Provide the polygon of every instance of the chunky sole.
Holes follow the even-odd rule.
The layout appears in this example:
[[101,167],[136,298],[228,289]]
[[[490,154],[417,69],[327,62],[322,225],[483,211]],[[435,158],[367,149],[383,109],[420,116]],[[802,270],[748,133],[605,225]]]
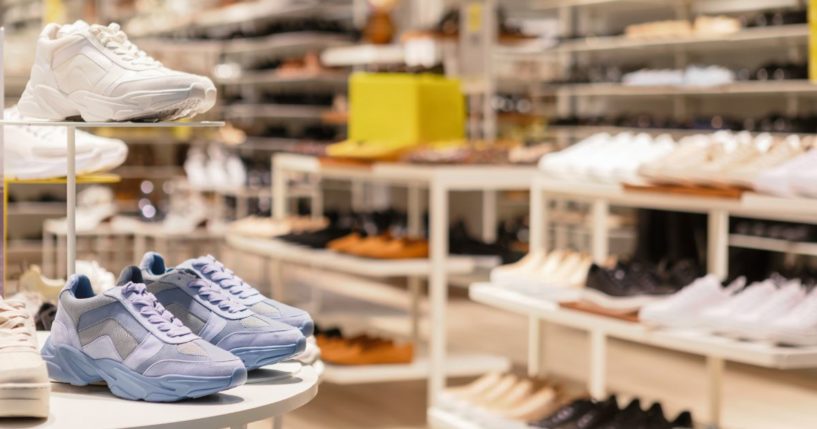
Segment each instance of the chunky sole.
[[47,85],[28,85],[20,99],[18,107],[24,116],[53,120],[64,120],[80,115],[84,121],[145,121],[176,120],[190,117],[208,110],[214,105],[216,96],[215,88],[192,82],[189,87],[157,91],[134,91],[119,97],[109,97],[86,91],[77,91],[71,94],[64,94],[60,90]]
[[113,394],[121,398],[154,402],[172,402],[190,398],[202,397],[242,385],[248,377],[245,368],[237,368],[230,376],[212,377],[173,375],[150,377],[139,374],[122,364],[110,359],[92,359],[83,352],[71,346],[61,345],[54,346],[48,339],[42,350],[42,357],[46,362],[49,375],[53,380],[78,386],[83,386],[104,380]]
[[247,370],[253,370],[265,366],[280,362],[302,353],[306,348],[306,338],[301,338],[297,343],[286,345],[247,347],[235,348],[228,351],[241,359]]
[[49,411],[50,382],[44,382],[42,383],[12,383],[0,385],[0,417],[25,417],[44,418],[48,417]]

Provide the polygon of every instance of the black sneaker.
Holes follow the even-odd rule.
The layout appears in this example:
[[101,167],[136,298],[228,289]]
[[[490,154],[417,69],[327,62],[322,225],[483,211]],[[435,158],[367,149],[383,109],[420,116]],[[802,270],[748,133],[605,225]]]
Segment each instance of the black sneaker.
[[673,429],[691,429],[694,427],[694,423],[692,415],[689,411],[685,411],[680,413],[672,423],[670,427]]
[[598,429],[633,429],[642,427],[647,420],[647,416],[641,408],[640,399],[633,399],[622,411],[617,414],[613,420],[599,427]]
[[615,396],[611,396],[605,401],[595,403],[594,408],[580,417],[580,418],[574,421],[557,427],[560,429],[595,429],[613,420],[620,411]]
[[551,429],[555,429],[560,426],[577,420],[585,414],[594,409],[595,406],[593,401],[588,399],[578,399],[560,408],[549,416],[536,422],[531,423],[532,426],[540,428]]
[[669,422],[665,416],[661,404],[656,402],[645,413],[646,418],[644,424],[640,426],[634,426],[633,429],[673,429],[672,423]]

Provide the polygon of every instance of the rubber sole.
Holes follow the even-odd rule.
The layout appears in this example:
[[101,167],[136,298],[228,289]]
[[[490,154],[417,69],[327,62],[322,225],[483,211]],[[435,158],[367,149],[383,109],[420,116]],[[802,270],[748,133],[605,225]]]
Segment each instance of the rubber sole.
[[236,368],[231,375],[210,377],[178,375],[167,375],[156,377],[144,376],[111,359],[93,359],[74,347],[63,345],[54,346],[48,339],[42,350],[42,356],[47,365],[49,375],[53,380],[78,386],[83,386],[104,380],[113,394],[121,398],[154,402],[173,402],[185,399],[202,397],[238,386],[246,382],[247,374],[245,368]]
[[285,345],[250,347],[244,347],[232,349],[228,351],[241,359],[247,370],[253,370],[268,365],[274,364],[290,358],[303,352],[306,348],[306,338],[301,338],[296,344]]
[[46,382],[43,383],[24,383],[4,384],[0,385],[0,417],[25,417],[44,418],[48,417],[49,407],[50,383]]
[[216,92],[215,87],[206,87],[199,83],[191,83],[189,87],[155,91],[134,91],[118,97],[109,97],[87,91],[77,91],[71,94],[64,94],[60,90],[47,85],[28,85],[20,99],[18,106],[24,116],[54,120],[64,120],[78,116],[87,121],[147,121],[176,120],[190,117],[208,110],[215,104]]

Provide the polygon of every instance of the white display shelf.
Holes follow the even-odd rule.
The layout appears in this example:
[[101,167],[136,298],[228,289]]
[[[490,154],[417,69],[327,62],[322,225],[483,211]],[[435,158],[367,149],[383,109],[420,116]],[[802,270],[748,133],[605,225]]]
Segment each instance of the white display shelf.
[[334,165],[322,165],[318,158],[291,154],[278,154],[275,158],[275,166],[283,168],[287,171],[317,174],[324,178],[343,180],[362,180],[371,182],[401,184],[428,184],[435,181],[443,181],[450,188],[456,190],[480,190],[528,188],[537,170],[535,167],[523,166],[467,165],[430,165],[378,162],[365,167],[358,167]]
[[267,55],[272,51],[280,52],[287,51],[318,49],[334,46],[343,46],[353,43],[348,37],[342,34],[307,31],[305,32],[280,33],[261,37],[235,39],[225,43],[222,50],[222,54],[235,55]]
[[403,64],[405,61],[405,55],[402,45],[356,45],[352,46],[327,48],[321,55],[321,63],[328,67],[345,67],[375,65],[386,65]]
[[[637,133],[644,133],[652,135],[667,134],[675,136],[682,136],[704,134],[710,134],[719,130],[684,129],[682,128],[646,128],[605,125],[549,125],[547,128],[548,133],[559,135],[571,135],[583,137],[598,133],[620,133],[624,132]],[[754,132],[750,132],[752,135],[767,134],[777,138],[785,138],[792,135],[797,135],[802,137],[815,135],[811,133]]]
[[76,387],[58,383],[52,383],[49,418],[41,423],[37,420],[25,419],[0,419],[0,428],[19,428],[23,427],[105,429],[126,427],[130,428],[217,429],[228,427],[237,428],[252,422],[281,416],[308,403],[318,392],[318,376],[312,367],[304,366],[297,374],[267,381],[252,382],[224,392],[198,399],[171,403],[154,403],[121,399],[112,395],[105,386]]
[[801,242],[794,242],[786,240],[737,234],[731,234],[729,238],[729,245],[733,247],[760,250],[801,255],[817,256],[817,243]]
[[817,92],[817,85],[805,80],[785,80],[781,81],[748,81],[708,87],[694,86],[642,86],[626,85],[615,83],[602,83],[555,85],[549,84],[544,87],[546,92],[554,92],[562,95],[575,96],[609,96],[613,97],[654,96],[694,95],[707,96],[730,95],[778,95],[783,93],[798,94],[809,94]]
[[330,107],[302,105],[268,104],[237,104],[224,107],[224,113],[227,118],[235,119],[254,118],[275,118],[286,119],[309,120],[321,120],[325,114],[332,111]]
[[221,121],[172,121],[150,122],[134,122],[130,121],[122,122],[90,121],[57,121],[35,120],[12,120],[0,118],[0,125],[19,125],[42,126],[72,127],[79,128],[173,128],[177,127],[194,128],[221,127],[225,126],[225,122]]
[[747,342],[704,333],[688,331],[653,329],[641,324],[559,307],[557,303],[486,283],[472,285],[469,294],[473,300],[487,305],[520,314],[531,316],[552,323],[593,332],[599,332],[606,336],[672,350],[704,356],[716,357],[735,362],[770,368],[785,369],[811,368],[817,366],[817,347],[783,347],[761,342]]
[[[322,249],[314,249],[273,239],[248,238],[232,234],[226,237],[227,243],[234,248],[242,251],[271,257],[286,262],[301,264],[352,274],[372,277],[428,276],[431,270],[430,261],[426,259],[392,260],[380,260],[349,255]],[[449,273],[467,273],[473,271],[476,265],[475,258],[460,256],[450,256],[447,261],[446,267]]]
[[[430,362],[426,356],[417,356],[411,364],[344,366],[325,364],[324,381],[335,384],[357,384],[404,381],[421,380],[429,379],[430,371]],[[464,377],[477,376],[492,372],[501,372],[508,371],[511,367],[511,361],[504,357],[491,355],[469,354],[458,354],[452,353],[445,359],[445,373],[447,377]]]
[[791,39],[806,44],[809,31],[807,24],[751,28],[747,28],[731,34],[660,38],[645,40],[634,39],[624,36],[594,37],[564,42],[551,50],[557,52],[587,52],[625,50],[641,50],[648,48],[689,47],[700,48],[734,48],[736,44],[745,43],[752,48],[763,42],[775,43]]
[[216,79],[217,83],[227,85],[256,85],[270,88],[277,87],[292,87],[297,85],[301,86],[308,85],[345,86],[349,77],[348,74],[327,72],[319,73],[310,73],[304,72],[297,75],[281,76],[275,69],[270,71],[246,72],[231,78],[226,78]]
[[615,184],[550,179],[543,174],[537,180],[541,190],[550,197],[581,201],[603,200],[612,205],[698,213],[706,213],[716,210],[721,210],[733,215],[755,218],[797,221],[811,223],[817,218],[817,199],[799,198],[785,198],[746,192],[738,199],[679,195],[656,192],[625,190],[621,185]]
[[429,426],[433,429],[483,429],[483,426],[459,415],[438,407],[432,407],[427,410],[427,418]]

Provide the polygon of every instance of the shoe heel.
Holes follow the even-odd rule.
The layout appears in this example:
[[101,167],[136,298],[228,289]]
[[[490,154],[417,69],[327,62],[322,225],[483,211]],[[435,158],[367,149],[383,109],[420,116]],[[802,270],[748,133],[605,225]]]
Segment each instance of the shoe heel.
[[87,357],[81,352],[69,346],[54,346],[51,342],[49,337],[42,349],[41,354],[43,359],[46,363],[49,376],[53,380],[78,386],[84,386],[93,383],[99,382],[103,380]]

